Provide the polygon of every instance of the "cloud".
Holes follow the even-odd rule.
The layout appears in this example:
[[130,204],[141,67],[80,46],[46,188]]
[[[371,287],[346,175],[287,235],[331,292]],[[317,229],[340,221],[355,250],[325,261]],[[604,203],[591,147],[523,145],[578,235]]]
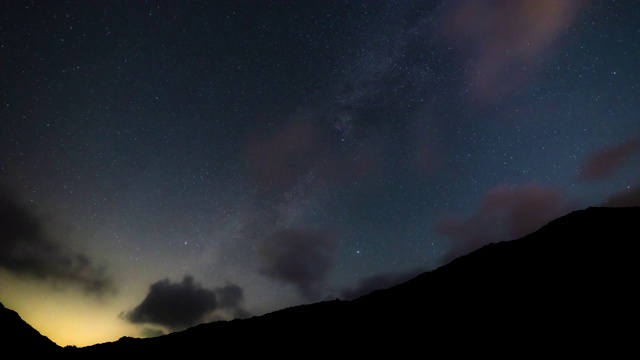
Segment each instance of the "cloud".
[[380,273],[366,278],[359,281],[355,287],[351,288],[343,288],[340,293],[340,298],[344,300],[352,300],[368,294],[376,290],[389,288],[391,287],[407,281],[413,278],[423,272],[423,270],[416,270],[394,273]]
[[468,85],[475,96],[487,99],[494,99],[506,94],[513,88],[526,81],[530,72],[543,57],[545,51],[553,44],[575,19],[586,2],[575,0],[511,0],[489,1],[465,0],[456,4],[443,23],[444,33],[449,36],[458,44],[464,44],[472,54],[468,64],[474,68],[469,71]]
[[534,232],[550,221],[569,212],[575,208],[574,204],[566,199],[561,190],[536,184],[529,184],[519,188],[508,186],[499,186],[486,193],[480,206],[475,213],[465,219],[457,217],[445,217],[436,224],[436,233],[447,236],[451,241],[451,249],[445,261],[450,261],[457,257],[479,248],[489,243],[516,239]]
[[259,187],[261,194],[280,194],[294,188],[306,188],[310,192],[330,186],[347,183],[360,179],[372,174],[380,168],[380,149],[384,139],[380,137],[372,135],[358,139],[357,144],[333,147],[325,145],[330,142],[326,127],[322,126],[318,120],[311,118],[292,121],[283,125],[271,135],[255,134],[247,141],[245,154],[249,168]]
[[214,289],[216,295],[218,300],[218,308],[226,310],[230,312],[233,318],[246,318],[251,315],[241,306],[243,302],[244,298],[243,291],[240,287],[234,284],[228,284],[226,286]]
[[208,313],[214,310],[217,306],[216,296],[212,290],[202,288],[200,284],[195,283],[192,277],[186,276],[181,283],[171,283],[167,278],[152,284],[146,297],[134,310],[126,314],[125,318],[133,323],[150,323],[165,326],[173,331],[187,328],[196,324]]
[[106,276],[104,268],[94,265],[86,255],[68,250],[57,243],[47,232],[43,221],[29,209],[15,201],[0,189],[0,267],[16,275],[27,276],[41,280],[47,280],[56,285],[66,285],[78,286],[89,294],[100,295],[114,291],[115,287],[110,278]]
[[293,284],[302,296],[308,300],[317,300],[324,285],[326,275],[333,261],[336,249],[336,243],[333,239],[314,232],[308,231],[288,229],[281,229],[262,241],[258,251],[259,259],[261,263],[259,271],[266,276],[286,283]]
[[630,187],[629,189],[614,194],[607,199],[602,206],[613,207],[625,207],[640,206],[640,183],[634,187]]
[[286,189],[292,185],[302,176],[307,173],[315,161],[318,149],[317,128],[313,122],[300,120],[288,124],[278,132],[270,137],[252,139],[249,144],[247,154],[250,166],[262,186],[267,189],[278,190]]
[[589,157],[585,162],[582,167],[580,174],[583,179],[592,181],[603,180],[609,178],[627,162],[631,158],[640,154],[640,136],[637,136],[622,144],[606,148],[596,152]]
[[163,330],[154,328],[146,327],[144,327],[141,331],[141,336],[144,338],[151,338],[161,336],[166,334]]
[[231,310],[235,313],[248,314],[242,309],[243,293],[241,288],[236,285],[228,285],[221,288],[209,289],[203,288],[200,284],[195,282],[191,276],[185,276],[181,283],[172,283],[167,279],[161,280],[151,285],[148,293],[144,300],[133,310],[121,316],[132,323],[153,324],[165,327],[171,331],[183,330],[187,328],[198,324],[206,320],[208,315],[219,309]]

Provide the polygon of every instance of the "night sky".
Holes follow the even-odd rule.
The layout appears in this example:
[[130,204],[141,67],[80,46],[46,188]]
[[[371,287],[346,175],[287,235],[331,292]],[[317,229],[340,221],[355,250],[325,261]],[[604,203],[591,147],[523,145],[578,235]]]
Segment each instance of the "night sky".
[[490,242],[515,239],[572,210],[601,205],[618,206],[640,205],[640,4],[631,1],[525,0],[395,1],[1,1],[0,14],[0,301],[57,344],[84,346],[128,336],[143,337],[181,330],[202,322],[249,317],[300,304],[338,298],[347,299],[409,279]]

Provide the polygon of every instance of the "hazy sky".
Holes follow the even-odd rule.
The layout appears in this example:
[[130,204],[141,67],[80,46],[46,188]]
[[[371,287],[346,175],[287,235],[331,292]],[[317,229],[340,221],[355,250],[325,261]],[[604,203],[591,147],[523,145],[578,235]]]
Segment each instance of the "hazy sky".
[[259,315],[289,306],[335,298],[350,299],[376,288],[391,285],[441,265],[488,242],[513,239],[533,231],[551,219],[574,209],[602,205],[640,205],[640,4],[632,1],[525,0],[393,1],[322,1],[3,1],[0,10],[0,301],[58,344],[83,346],[130,336],[148,336],[180,330],[201,322]]

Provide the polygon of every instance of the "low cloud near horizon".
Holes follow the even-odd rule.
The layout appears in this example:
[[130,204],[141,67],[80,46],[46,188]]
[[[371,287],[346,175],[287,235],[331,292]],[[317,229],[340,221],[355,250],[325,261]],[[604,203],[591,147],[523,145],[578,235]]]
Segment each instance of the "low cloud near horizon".
[[346,287],[341,289],[339,298],[343,300],[353,300],[377,290],[389,288],[412,279],[425,271],[421,269],[415,269],[413,270],[400,272],[386,273],[379,273],[365,278],[358,281],[356,285],[352,287]]
[[602,181],[610,178],[631,159],[635,157],[636,159],[640,158],[640,136],[636,136],[621,144],[604,148],[594,153],[586,159],[582,167],[580,173],[582,179],[590,181]]
[[449,238],[451,242],[451,248],[446,257],[445,262],[451,261],[457,257],[468,253],[490,243],[517,239],[535,231],[550,221],[568,213],[576,208],[575,204],[568,200],[562,190],[537,184],[530,184],[520,187],[516,187],[504,185],[493,188],[485,194],[481,204],[473,214],[466,218],[451,216],[442,218],[436,226],[436,232]]
[[239,286],[232,284],[212,289],[204,288],[190,276],[185,276],[181,282],[173,283],[166,278],[150,285],[149,292],[143,301],[131,311],[121,314],[122,318],[134,324],[153,324],[167,328],[170,332],[182,330],[209,320],[208,316],[218,310],[226,311],[235,317],[248,317],[248,313],[242,308],[243,296],[243,291]]
[[333,238],[312,231],[288,229],[280,229],[262,241],[259,248],[260,274],[285,283],[292,284],[305,299],[312,301],[320,299],[322,290],[325,285],[325,278],[334,258],[337,245]]
[[601,206],[614,207],[625,207],[640,206],[640,184],[635,186],[611,195]]
[[90,295],[101,296],[115,291],[115,286],[111,278],[106,275],[106,269],[97,265],[85,254],[67,249],[52,235],[48,232],[45,222],[31,209],[21,204],[7,194],[4,190],[0,188],[0,267],[17,276],[22,276],[45,281],[56,287],[78,287]]
[[[580,171],[580,175],[583,180],[594,182],[602,182],[610,179],[630,162],[634,162],[640,165],[640,136],[635,136],[620,144],[607,147],[595,152],[584,162]],[[640,182],[627,186],[627,188],[610,195],[600,206],[615,207],[621,207],[640,206]],[[640,166],[636,166],[637,170]]]

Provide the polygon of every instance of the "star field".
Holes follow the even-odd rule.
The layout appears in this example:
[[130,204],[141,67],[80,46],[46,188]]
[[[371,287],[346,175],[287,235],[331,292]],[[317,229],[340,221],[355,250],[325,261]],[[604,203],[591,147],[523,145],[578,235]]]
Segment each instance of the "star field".
[[640,97],[640,7],[632,2],[587,2],[574,0],[452,1],[199,1],[195,2],[35,1],[5,2],[0,9],[0,301],[58,344],[83,346],[127,336],[149,336],[180,330],[203,322],[259,315],[289,306],[336,298],[351,299],[378,288],[390,286],[442,265],[485,244],[524,236],[568,211],[587,207],[640,205],[640,123],[637,108]]

